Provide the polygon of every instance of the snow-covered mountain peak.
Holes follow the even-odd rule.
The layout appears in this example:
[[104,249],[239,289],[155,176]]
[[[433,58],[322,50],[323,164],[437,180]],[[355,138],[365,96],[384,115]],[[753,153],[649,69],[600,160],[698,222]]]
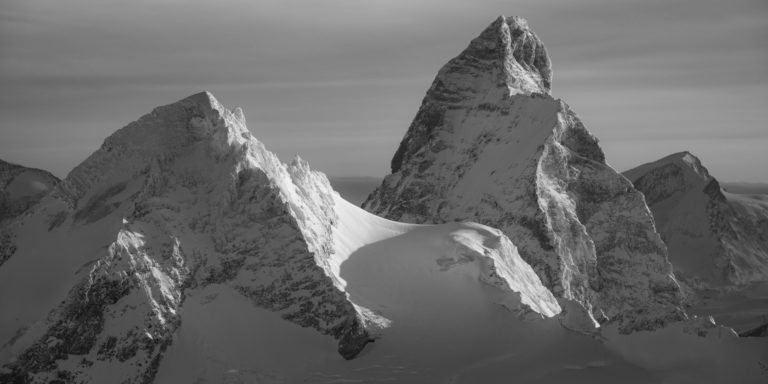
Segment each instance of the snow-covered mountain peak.
[[719,183],[695,155],[685,151],[667,156],[656,161],[644,164],[623,173],[644,194],[647,202],[654,215],[656,225],[668,247],[670,256],[679,278],[696,290],[718,289],[764,280],[768,274],[768,243],[764,234],[768,224],[768,205],[760,198],[728,193],[722,190]]
[[673,195],[691,190],[698,192],[703,192],[715,199],[724,199],[719,184],[710,174],[707,168],[703,166],[699,158],[687,151],[683,151],[665,157],[656,161],[644,164],[625,172],[624,175],[632,181],[636,187],[644,193],[648,204],[652,205]]

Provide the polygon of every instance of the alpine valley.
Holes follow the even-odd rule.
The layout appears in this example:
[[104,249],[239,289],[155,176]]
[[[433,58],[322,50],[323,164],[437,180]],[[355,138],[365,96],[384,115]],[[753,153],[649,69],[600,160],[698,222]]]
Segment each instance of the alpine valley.
[[[728,194],[692,154],[681,153],[621,174],[609,166],[597,141],[566,103],[550,95],[553,79],[550,60],[542,42],[521,17],[499,17],[438,73],[393,158],[391,172],[359,208],[334,191],[327,177],[298,157],[284,164],[249,132],[241,108],[227,109],[206,91],[157,108],[108,137],[101,147],[61,180],[46,172],[0,161],[0,383],[553,383],[557,382],[692,383],[768,382],[768,340],[761,329],[759,288],[768,284],[768,196]],[[731,297],[753,298],[729,307]]]

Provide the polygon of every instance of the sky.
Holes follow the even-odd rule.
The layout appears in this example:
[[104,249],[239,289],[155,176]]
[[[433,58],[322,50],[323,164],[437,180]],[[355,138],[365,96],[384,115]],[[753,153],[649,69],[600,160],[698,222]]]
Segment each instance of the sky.
[[49,170],[61,178],[100,146],[105,137],[160,105],[168,104],[203,90],[211,91],[224,105],[244,107],[250,131],[285,162],[298,153],[315,168],[333,176],[385,176],[391,158],[439,68],[458,53],[499,15],[525,17],[549,50],[554,72],[552,95],[566,101],[601,142],[609,163],[619,171],[688,149],[721,181],[768,182],[768,0],[525,0],[521,1],[415,0],[291,0],[221,1],[1,0],[0,13],[0,159]]

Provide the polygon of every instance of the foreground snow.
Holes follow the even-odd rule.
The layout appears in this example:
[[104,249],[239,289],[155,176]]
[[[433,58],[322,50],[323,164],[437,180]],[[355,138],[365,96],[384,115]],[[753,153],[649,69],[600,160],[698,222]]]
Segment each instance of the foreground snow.
[[[556,318],[520,315],[518,296],[484,283],[482,257],[457,253],[463,241],[472,244],[493,239],[499,231],[471,223],[453,223],[441,225],[417,225],[397,223],[368,214],[335,196],[340,225],[336,232],[336,242],[346,246],[339,256],[340,275],[352,302],[375,313],[382,321],[381,337],[350,362],[335,354],[333,340],[280,319],[278,315],[249,305],[248,301],[227,287],[213,285],[191,293],[179,313],[185,319],[159,370],[156,382],[245,383],[337,383],[341,382],[452,383],[552,383],[564,381],[579,383],[609,382],[640,383],[727,383],[737,378],[741,383],[762,382],[761,361],[768,361],[766,343],[759,339],[741,339],[721,328],[716,328],[706,337],[695,335],[682,322],[658,331],[621,335],[614,329],[605,330],[601,338],[566,330]],[[545,298],[551,296],[532,285],[530,289]]]

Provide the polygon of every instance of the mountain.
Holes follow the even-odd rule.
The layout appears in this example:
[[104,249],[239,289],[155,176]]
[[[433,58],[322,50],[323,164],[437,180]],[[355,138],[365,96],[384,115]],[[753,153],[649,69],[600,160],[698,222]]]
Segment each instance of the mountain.
[[23,212],[36,203],[48,192],[60,182],[58,178],[46,171],[38,169],[24,167],[19,165],[0,160],[0,222],[10,219]]
[[624,173],[644,195],[654,215],[657,228],[669,249],[669,256],[677,276],[686,288],[690,313],[713,315],[717,321],[745,334],[755,335],[761,333],[753,331],[766,323],[768,292],[768,194],[739,194],[727,192],[694,155],[688,152],[680,152],[629,170]]
[[[325,175],[311,170],[300,157],[286,166],[248,132],[241,109],[227,110],[210,93],[201,93],[155,110],[108,137],[100,149],[79,165],[47,195],[10,226],[14,244],[6,262],[0,268],[0,306],[7,315],[0,319],[1,382],[152,382],[165,365],[166,353],[173,361],[206,357],[202,366],[214,364],[210,371],[197,372],[199,377],[223,372],[229,361],[200,343],[193,348],[173,349],[174,338],[184,346],[226,331],[199,327],[213,316],[207,308],[217,308],[233,317],[242,311],[254,314],[254,324],[275,322],[272,312],[281,319],[279,339],[306,328],[324,338],[339,340],[337,347],[327,349],[349,360],[383,332],[394,319],[409,318],[408,311],[376,300],[387,292],[372,289],[369,277],[341,276],[350,256],[373,243],[385,242],[391,247],[410,251],[374,261],[381,285],[401,280],[400,290],[439,293],[427,282],[401,272],[404,267],[416,274],[444,276],[443,289],[460,295],[466,287],[479,305],[490,300],[522,316],[554,317],[561,307],[532,270],[518,255],[514,244],[497,230],[471,223],[424,227],[388,222],[346,203],[332,190]],[[432,304],[442,311],[469,298],[445,297]],[[267,336],[258,329],[245,335],[256,341]],[[348,280],[360,281],[358,291],[347,290]],[[285,342],[293,354],[303,344]],[[390,262],[408,254],[418,258]],[[365,269],[365,262],[351,261]],[[451,314],[458,319],[468,314]]]
[[645,196],[649,206],[653,212],[657,227],[669,249],[669,257],[675,268],[677,276],[694,288],[703,289],[717,289],[768,281],[768,196],[735,194],[725,191],[696,156],[688,152],[680,152],[629,170],[624,173]]
[[558,297],[575,302],[586,310],[593,323],[615,322],[624,332],[655,328],[670,321],[683,319],[680,289],[672,273],[665,246],[653,225],[653,220],[641,193],[626,179],[606,164],[604,155],[595,138],[566,104],[549,95],[552,78],[549,59],[542,43],[524,19],[500,17],[489,26],[460,54],[440,69],[392,160],[391,173],[363,204],[364,209],[393,220],[421,223],[435,223],[470,220],[501,229],[518,247],[523,258],[532,265],[543,281]]

